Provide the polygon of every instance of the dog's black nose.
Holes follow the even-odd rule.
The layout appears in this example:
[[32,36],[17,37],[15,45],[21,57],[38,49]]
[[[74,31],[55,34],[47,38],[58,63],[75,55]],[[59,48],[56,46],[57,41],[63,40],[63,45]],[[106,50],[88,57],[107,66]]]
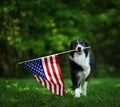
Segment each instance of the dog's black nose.
[[78,51],[81,51],[81,47],[78,47]]

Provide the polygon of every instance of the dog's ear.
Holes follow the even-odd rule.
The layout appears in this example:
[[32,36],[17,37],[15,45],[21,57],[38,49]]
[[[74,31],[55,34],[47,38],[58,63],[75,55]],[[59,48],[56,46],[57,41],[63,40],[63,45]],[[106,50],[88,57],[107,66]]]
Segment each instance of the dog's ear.
[[[89,48],[84,50],[86,56],[86,58],[90,49]],[[89,42],[84,41],[85,43],[85,47],[91,46],[87,43]]]
[[75,40],[71,42],[70,45],[70,50],[74,49],[74,48],[77,44],[76,40]]
[[90,46],[87,41],[84,40],[85,45],[86,47]]
[[[70,48],[69,46],[70,50],[74,49],[75,41],[72,41],[70,44]],[[74,56],[73,57],[74,52],[70,52],[70,54],[73,58]]]
[[70,48],[69,46],[70,50],[72,50],[73,47],[72,43],[73,45],[73,40],[70,44]]
[[86,41],[85,44],[86,47],[90,46]]

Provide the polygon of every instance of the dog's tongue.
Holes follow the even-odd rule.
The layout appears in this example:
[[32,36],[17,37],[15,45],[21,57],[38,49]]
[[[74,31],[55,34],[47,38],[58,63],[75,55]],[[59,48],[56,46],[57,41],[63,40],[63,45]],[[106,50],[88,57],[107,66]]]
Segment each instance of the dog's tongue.
[[77,54],[81,55],[83,53],[81,51],[77,51]]

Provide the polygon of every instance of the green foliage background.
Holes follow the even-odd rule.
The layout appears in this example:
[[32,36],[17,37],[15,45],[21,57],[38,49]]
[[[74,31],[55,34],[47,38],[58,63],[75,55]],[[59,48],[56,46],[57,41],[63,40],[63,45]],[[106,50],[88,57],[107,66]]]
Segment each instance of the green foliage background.
[[[47,55],[50,54],[67,50],[69,50],[69,45],[70,41],[76,39],[80,38],[84,39],[89,42],[95,54],[96,60],[96,71],[95,76],[98,77],[109,77],[109,76],[113,77],[120,76],[120,72],[119,68],[120,64],[120,56],[119,52],[120,48],[119,42],[120,28],[120,0],[75,0],[77,1],[71,0],[28,0],[4,0],[0,2],[0,77],[24,77],[29,76],[30,73],[22,66],[17,64],[19,62],[25,60]],[[68,75],[69,70],[67,66],[66,68],[67,62],[67,56],[59,58],[62,63],[62,70],[65,75]],[[66,58],[66,61],[63,59]]]

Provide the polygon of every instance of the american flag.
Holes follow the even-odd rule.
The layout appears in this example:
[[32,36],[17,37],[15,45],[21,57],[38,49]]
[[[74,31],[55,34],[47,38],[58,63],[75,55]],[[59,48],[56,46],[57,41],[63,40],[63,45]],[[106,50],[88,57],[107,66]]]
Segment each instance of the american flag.
[[44,57],[43,57],[28,61],[24,62],[25,66],[31,70],[34,76],[39,83],[40,83],[50,91],[55,94],[59,95],[64,96],[64,83],[60,67],[58,59],[58,54],[54,54],[56,55],[52,55]]

